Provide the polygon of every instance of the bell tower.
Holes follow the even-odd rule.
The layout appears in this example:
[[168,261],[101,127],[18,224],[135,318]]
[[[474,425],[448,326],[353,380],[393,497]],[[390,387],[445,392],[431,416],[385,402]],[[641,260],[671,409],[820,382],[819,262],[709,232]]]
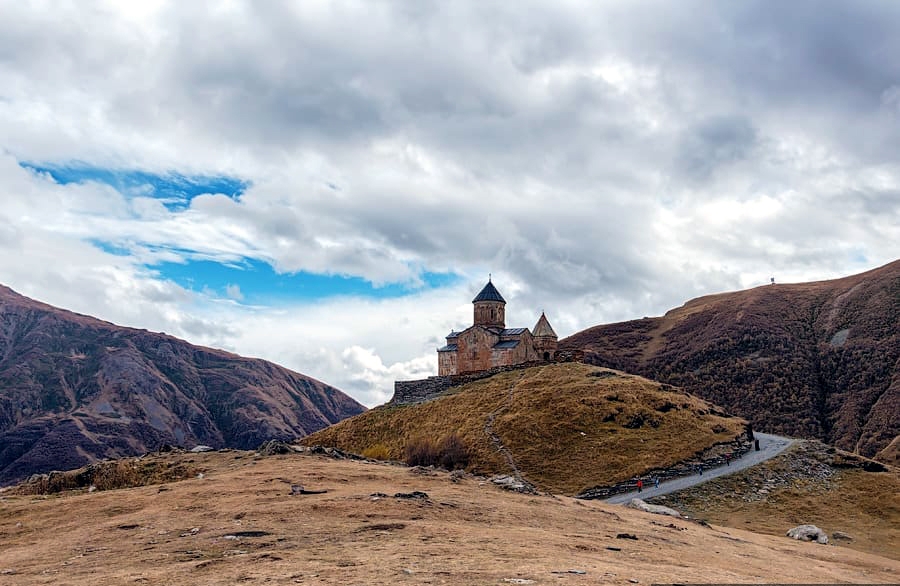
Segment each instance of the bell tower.
[[493,285],[489,277],[489,282],[473,300],[474,310],[474,325],[478,325],[488,327],[505,328],[505,308],[506,302],[500,293]]

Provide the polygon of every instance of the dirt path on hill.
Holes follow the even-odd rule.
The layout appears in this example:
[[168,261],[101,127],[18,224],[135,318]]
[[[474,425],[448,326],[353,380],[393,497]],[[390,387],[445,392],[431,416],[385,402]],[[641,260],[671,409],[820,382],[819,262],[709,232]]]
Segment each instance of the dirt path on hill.
[[702,474],[676,478],[665,482],[661,482],[659,488],[655,488],[649,479],[644,479],[645,487],[642,492],[635,491],[619,494],[604,500],[605,502],[615,504],[623,504],[629,502],[634,498],[647,499],[671,493],[703,483],[712,479],[731,474],[753,466],[777,456],[795,442],[792,438],[756,432],[754,437],[760,441],[760,451],[751,451],[734,461],[728,466],[720,466],[716,468],[704,469]]
[[512,472],[512,475],[516,480],[532,490],[536,490],[534,486],[524,478],[517,466],[511,452],[506,448],[501,439],[493,430],[493,426],[496,416],[507,409],[516,387],[527,378],[523,378],[512,383],[507,392],[506,397],[501,405],[487,416],[484,425],[484,432],[489,438],[494,447],[504,458]]

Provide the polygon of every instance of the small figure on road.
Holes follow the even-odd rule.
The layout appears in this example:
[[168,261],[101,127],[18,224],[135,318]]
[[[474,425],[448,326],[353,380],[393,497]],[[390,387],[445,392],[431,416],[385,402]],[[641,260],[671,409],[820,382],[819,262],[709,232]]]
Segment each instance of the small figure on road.
[[759,439],[756,439],[754,440],[755,444],[755,451],[760,451],[760,443]]
[[637,484],[637,488],[639,493],[642,492],[643,487],[643,483],[642,479],[638,479]]
[[703,473],[703,464],[699,464],[697,468],[698,470],[699,475],[702,475]]
[[726,466],[730,466],[730,461],[732,454],[730,453],[726,453],[724,457],[726,464]]
[[657,475],[654,479],[654,484],[655,488],[659,488],[660,483],[660,479]]

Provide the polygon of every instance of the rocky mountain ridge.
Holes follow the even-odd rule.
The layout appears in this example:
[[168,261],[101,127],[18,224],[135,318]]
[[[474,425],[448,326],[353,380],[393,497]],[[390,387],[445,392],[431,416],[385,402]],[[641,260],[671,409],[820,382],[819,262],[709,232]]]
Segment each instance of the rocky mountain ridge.
[[900,450],[900,260],[877,269],[840,279],[807,283],[769,285],[694,299],[660,317],[596,326],[560,341],[560,348],[583,351],[588,362],[635,373],[680,387],[751,421],[757,427],[771,432],[821,440],[848,451],[896,464]]
[[247,449],[273,438],[292,440],[364,411],[364,407],[334,387],[263,360],[246,358],[224,351],[196,346],[168,335],[119,326],[37,302],[0,285],[0,486],[39,472],[76,468],[101,458],[141,454],[165,444],[188,446],[199,444]]

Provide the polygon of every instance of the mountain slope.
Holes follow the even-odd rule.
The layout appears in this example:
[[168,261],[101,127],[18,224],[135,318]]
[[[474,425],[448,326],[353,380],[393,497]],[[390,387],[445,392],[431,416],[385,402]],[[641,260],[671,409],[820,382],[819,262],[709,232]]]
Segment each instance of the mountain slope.
[[423,404],[379,407],[304,438],[305,445],[321,444],[359,453],[380,445],[393,459],[403,458],[405,447],[423,438],[435,442],[455,432],[469,449],[469,470],[481,474],[511,474],[517,469],[525,479],[541,489],[573,495],[587,488],[615,483],[685,460],[716,443],[730,441],[745,430],[745,421],[730,416],[704,401],[646,379],[578,363],[563,363],[508,372],[451,389],[443,396]]
[[366,409],[334,387],[262,360],[245,358],[227,352],[195,346],[168,335],[122,327],[39,303],[0,286],[0,484],[6,484],[36,472],[77,467],[100,458],[140,454],[164,444],[249,448],[271,438],[295,439]]
[[665,316],[593,327],[560,341],[560,348],[583,350],[589,362],[633,372],[681,387],[719,405],[769,431],[823,440],[846,450],[895,462],[900,431],[900,260],[883,267],[847,278],[809,283],[763,286],[748,290],[701,297],[668,312]]

